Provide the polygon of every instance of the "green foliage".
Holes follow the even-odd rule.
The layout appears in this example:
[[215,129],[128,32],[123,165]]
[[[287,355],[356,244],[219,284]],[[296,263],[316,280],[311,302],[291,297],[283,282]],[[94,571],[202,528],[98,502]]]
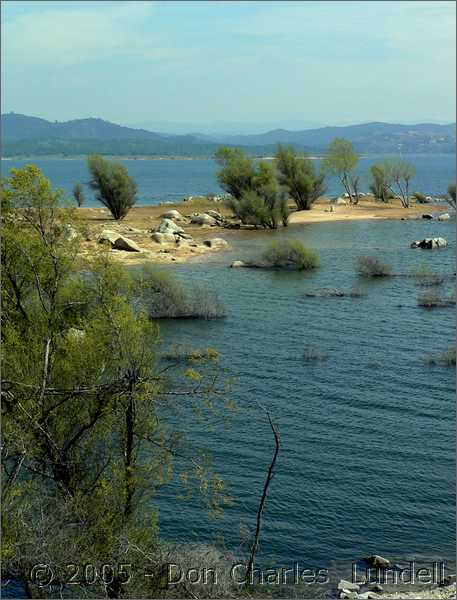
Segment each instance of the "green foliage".
[[216,160],[222,167],[218,174],[218,179],[220,186],[231,195],[226,204],[244,224],[253,225],[257,227],[276,229],[280,223],[287,226],[289,213],[285,192],[279,183],[275,166],[270,162],[263,160],[256,163],[241,150],[232,148],[220,148],[216,154]]
[[356,261],[356,271],[361,275],[367,277],[384,277],[392,275],[392,267],[377,257],[371,256],[359,256]]
[[310,210],[313,204],[319,197],[325,193],[326,187],[324,183],[325,175],[316,173],[313,161],[303,154],[298,154],[293,147],[286,147],[279,146],[275,158],[279,176],[279,182],[288,192],[295,202],[298,210]]
[[283,241],[272,243],[263,255],[263,260],[270,266],[278,268],[290,268],[302,270],[310,270],[319,267],[320,261],[318,251],[306,247],[298,240],[281,240]]
[[88,158],[88,166],[91,176],[90,186],[96,193],[96,199],[109,209],[115,220],[119,220],[124,218],[130,209],[136,202],[137,186],[135,181],[129,174],[127,168],[119,163],[109,161],[97,155],[93,155]]
[[425,194],[415,191],[412,195],[415,199],[417,203],[421,204],[425,204],[428,202]]
[[358,199],[357,194],[354,198],[354,189],[352,172],[355,170],[359,162],[359,155],[355,152],[351,142],[343,138],[335,138],[330,144],[326,155],[322,162],[322,167],[323,173],[333,174],[339,178],[346,192],[349,196],[351,203],[357,203]]
[[225,316],[225,310],[216,293],[209,289],[198,285],[186,285],[178,281],[172,273],[149,266],[145,266],[134,276],[138,286],[138,299],[140,306],[144,307],[149,317],[153,319],[170,318],[184,318],[207,319],[221,318]]
[[387,202],[395,196],[389,188],[387,179],[387,175],[384,167],[380,164],[372,165],[370,169],[371,181],[369,188],[373,195],[375,199],[383,202]]
[[[215,511],[228,502],[224,488],[204,454],[187,448],[187,462],[180,435],[165,419],[161,408],[174,393],[159,368],[157,357],[160,340],[158,328],[137,301],[142,292],[140,284],[119,265],[114,265],[103,249],[91,263],[80,259],[78,237],[70,241],[63,234],[65,225],[78,226],[73,210],[59,208],[60,192],[55,192],[38,168],[30,165],[12,172],[12,177],[2,181],[2,198],[6,209],[2,214],[2,407],[2,492],[3,514],[2,565],[6,576],[28,581],[32,565],[45,562],[52,567],[57,581],[69,579],[64,564],[130,564],[140,580],[158,546],[158,513],[150,506],[157,489],[172,478],[174,462],[183,458],[188,484],[202,489],[208,506]],[[198,373],[198,385],[178,371],[174,373],[191,406],[206,416],[216,410],[212,398],[217,375],[209,366]],[[119,572],[104,586],[100,580],[90,594],[106,597],[135,596],[135,583],[128,587]],[[47,587],[36,593],[52,596],[54,592]]]
[[448,350],[440,353],[434,354],[429,355],[424,358],[425,363],[431,365],[435,365],[450,366],[456,368],[456,348],[452,348]]
[[80,207],[84,204],[86,199],[85,198],[84,192],[81,184],[80,183],[76,183],[73,189],[73,196],[78,206],[79,207]]

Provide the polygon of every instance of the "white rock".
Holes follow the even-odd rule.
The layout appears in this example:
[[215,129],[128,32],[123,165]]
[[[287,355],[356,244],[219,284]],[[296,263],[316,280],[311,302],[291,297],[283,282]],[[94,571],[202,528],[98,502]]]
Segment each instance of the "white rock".
[[203,241],[203,244],[211,248],[215,248],[226,247],[228,246],[228,242],[222,238],[211,238],[213,239],[208,239]]
[[141,251],[138,245],[132,240],[122,235],[117,232],[110,230],[103,230],[98,239],[98,243],[109,243],[113,249],[123,250],[128,251],[140,252]]
[[179,211],[175,210],[171,210],[161,215],[161,218],[166,219],[170,219],[176,221],[184,221],[185,219],[181,213]]
[[174,234],[172,233],[165,233],[155,232],[151,234],[151,239],[157,243],[161,244],[168,243],[174,243],[176,242],[176,238]]
[[160,224],[157,230],[160,233],[184,233],[184,230],[175,223],[172,219],[164,218]]
[[213,226],[217,225],[217,223],[216,219],[208,214],[204,213],[196,213],[191,216],[191,223],[201,225],[208,225]]

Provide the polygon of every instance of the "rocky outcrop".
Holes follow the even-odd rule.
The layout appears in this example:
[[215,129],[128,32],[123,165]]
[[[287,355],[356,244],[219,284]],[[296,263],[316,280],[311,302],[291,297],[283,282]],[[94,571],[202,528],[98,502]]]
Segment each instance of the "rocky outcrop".
[[365,561],[370,567],[384,569],[388,568],[390,565],[390,560],[386,559],[379,555],[372,555],[364,559]]
[[191,215],[190,220],[192,224],[203,225],[215,226],[218,224],[216,219],[208,214],[206,213],[193,213],[195,214]]
[[185,233],[183,229],[175,223],[172,219],[166,218],[164,218],[161,222],[157,230],[160,233]]
[[185,217],[177,210],[172,210],[168,211],[162,215],[161,216],[162,219],[170,219],[177,222],[181,221],[185,221]]
[[436,238],[426,238],[422,240],[417,241],[413,241],[410,246],[412,248],[430,249],[437,248],[442,248],[447,246],[449,244],[445,238],[438,237]]
[[97,242],[101,243],[110,244],[113,249],[128,251],[133,252],[140,252],[141,250],[137,244],[132,240],[122,235],[117,232],[110,230],[103,230],[99,237]]

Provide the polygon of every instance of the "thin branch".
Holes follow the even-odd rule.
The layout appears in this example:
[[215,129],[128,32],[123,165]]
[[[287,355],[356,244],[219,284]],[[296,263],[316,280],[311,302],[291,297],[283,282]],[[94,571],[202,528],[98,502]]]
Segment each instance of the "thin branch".
[[280,437],[278,429],[272,422],[269,412],[264,408],[274,437],[275,445],[275,450],[269,467],[262,494],[257,513],[256,526],[256,530],[252,546],[247,570],[248,574],[252,571],[254,564],[256,554],[259,544],[262,522],[263,511],[269,488],[271,481],[274,475],[274,469],[280,449]]

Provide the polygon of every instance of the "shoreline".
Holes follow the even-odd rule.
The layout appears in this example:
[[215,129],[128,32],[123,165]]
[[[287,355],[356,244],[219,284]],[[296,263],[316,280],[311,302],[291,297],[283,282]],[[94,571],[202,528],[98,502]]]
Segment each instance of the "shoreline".
[[[268,235],[269,231],[247,227],[236,229],[228,229],[218,225],[213,226],[191,224],[189,217],[194,213],[203,213],[209,210],[217,211],[226,218],[230,218],[230,212],[223,203],[195,197],[191,200],[164,204],[133,207],[123,221],[114,221],[106,208],[84,207],[76,209],[81,223],[87,234],[81,245],[82,256],[90,257],[96,253],[98,247],[97,238],[104,229],[113,230],[135,242],[140,248],[141,252],[132,252],[112,249],[110,253],[115,260],[127,264],[136,264],[146,262],[154,262],[160,264],[184,263],[194,258],[234,249],[238,236],[251,237],[258,235]],[[322,198],[317,201],[310,211],[292,211],[288,222],[292,226],[302,226],[315,223],[340,222],[367,220],[400,220],[419,219],[423,213],[450,210],[448,204],[416,204],[407,209],[401,207],[399,200],[386,204],[365,198],[357,205],[331,205],[328,199]],[[152,231],[159,227],[162,215],[171,210],[178,210],[187,220],[180,224],[191,239],[182,243],[157,243],[151,237]],[[215,238],[222,238],[229,244],[210,247],[204,242]],[[333,206],[332,213],[329,206]]]

